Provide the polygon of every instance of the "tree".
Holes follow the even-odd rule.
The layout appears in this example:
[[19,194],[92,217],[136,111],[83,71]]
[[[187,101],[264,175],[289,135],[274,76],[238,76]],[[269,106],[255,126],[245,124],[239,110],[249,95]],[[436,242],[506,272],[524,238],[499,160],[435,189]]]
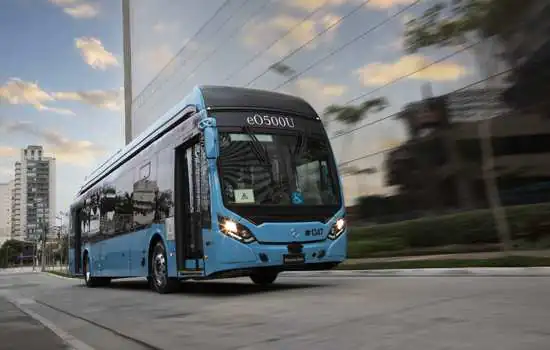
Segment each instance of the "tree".
[[[513,26],[535,0],[449,0],[445,3],[439,2],[426,10],[420,18],[410,20],[406,25],[405,38],[406,51],[411,54],[423,48],[435,46],[441,47],[462,45],[493,37],[505,43],[512,33]],[[509,251],[511,244],[509,229],[503,209],[501,208],[497,185],[491,170],[493,162],[489,120],[480,125],[480,132],[483,168],[485,176],[487,196],[491,205],[499,233],[503,251]],[[513,58],[509,55],[504,57],[510,62]],[[485,64],[480,60],[481,68],[485,68]],[[474,50],[480,46],[475,44]]]
[[[389,104],[386,98],[382,97],[367,100],[356,106],[338,105],[331,105],[326,108],[323,114],[323,118],[327,129],[333,119],[347,126],[343,132],[350,132],[352,128],[367,117],[371,113],[376,113],[385,109]],[[348,146],[353,148],[353,133],[350,133]],[[357,176],[361,173],[358,172],[353,175]],[[343,146],[342,150],[344,150]]]
[[445,2],[439,2],[427,9],[420,18],[410,20],[406,25],[405,38],[405,45],[407,53],[413,53],[423,48],[434,46],[442,47],[463,45],[495,36],[502,41],[506,41],[513,32],[513,26],[535,0],[449,0]]
[[[382,97],[376,98],[367,100],[357,106],[335,105],[331,105],[326,108],[323,114],[323,118],[326,126],[328,127],[333,120],[340,122],[347,126],[343,132],[347,132],[367,117],[369,113],[376,113],[385,109],[389,104],[386,98]],[[350,134],[350,138],[353,138],[353,134]],[[348,144],[352,145],[351,140]]]

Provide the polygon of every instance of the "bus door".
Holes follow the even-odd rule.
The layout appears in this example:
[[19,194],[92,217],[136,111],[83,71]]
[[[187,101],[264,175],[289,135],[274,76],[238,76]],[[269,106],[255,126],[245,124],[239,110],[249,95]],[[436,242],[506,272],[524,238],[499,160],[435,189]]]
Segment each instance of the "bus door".
[[204,203],[201,203],[201,193],[202,181],[208,181],[201,177],[201,155],[202,149],[197,139],[192,141],[181,146],[176,149],[175,172],[175,213],[176,251],[179,271],[185,269],[185,261],[190,259],[195,261],[194,268],[199,269],[199,260],[204,257],[202,234],[202,224],[203,216],[201,212]]

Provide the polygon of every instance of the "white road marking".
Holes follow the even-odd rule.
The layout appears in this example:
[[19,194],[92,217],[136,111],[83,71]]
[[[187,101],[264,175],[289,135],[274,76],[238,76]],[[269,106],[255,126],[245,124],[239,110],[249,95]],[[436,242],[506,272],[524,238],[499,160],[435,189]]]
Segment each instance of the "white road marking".
[[23,312],[37,321],[49,329],[59,337],[74,350],[95,350],[94,348],[74,337],[62,329],[58,327],[51,321],[41,316],[24,306],[35,303],[36,302],[32,299],[16,297],[9,295],[4,295],[8,300]]

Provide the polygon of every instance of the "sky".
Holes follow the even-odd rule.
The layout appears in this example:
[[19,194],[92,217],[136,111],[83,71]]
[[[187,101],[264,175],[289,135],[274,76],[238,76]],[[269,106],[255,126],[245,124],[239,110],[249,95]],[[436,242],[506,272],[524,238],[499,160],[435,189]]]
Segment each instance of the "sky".
[[[458,47],[425,49],[409,55],[403,49],[403,32],[407,21],[418,16],[432,4],[433,0],[264,0],[208,0],[132,0],[131,17],[133,116],[134,136],[185,96],[195,85],[210,84],[244,86],[290,93],[304,97],[321,114],[329,104],[359,103],[368,98],[387,97],[390,107],[367,117],[358,131],[333,140],[333,147],[339,162],[364,157],[353,164],[359,167],[376,167],[379,171],[358,181],[347,178],[344,183],[347,200],[352,200],[359,194],[384,194],[391,190],[385,185],[383,165],[385,150],[398,145],[406,139],[405,127],[392,116],[408,103],[420,100],[422,86],[429,82],[434,95],[449,93],[480,80],[472,52]],[[13,163],[19,158],[19,149],[31,144],[43,144],[47,153],[55,155],[57,166],[57,206],[66,211],[85,176],[107,157],[124,145],[124,123],[122,25],[122,10],[120,0],[5,0],[0,6],[0,182],[13,178]],[[296,73],[292,78],[274,73],[267,68],[280,60]],[[331,123],[330,134],[346,127]]]

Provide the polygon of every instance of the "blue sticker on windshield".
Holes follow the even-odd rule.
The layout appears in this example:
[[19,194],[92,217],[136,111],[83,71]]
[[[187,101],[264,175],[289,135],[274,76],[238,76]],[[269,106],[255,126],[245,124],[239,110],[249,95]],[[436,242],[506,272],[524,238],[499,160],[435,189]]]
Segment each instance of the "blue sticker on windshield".
[[297,192],[293,192],[292,195],[292,203],[295,204],[303,204],[303,197],[301,193]]

